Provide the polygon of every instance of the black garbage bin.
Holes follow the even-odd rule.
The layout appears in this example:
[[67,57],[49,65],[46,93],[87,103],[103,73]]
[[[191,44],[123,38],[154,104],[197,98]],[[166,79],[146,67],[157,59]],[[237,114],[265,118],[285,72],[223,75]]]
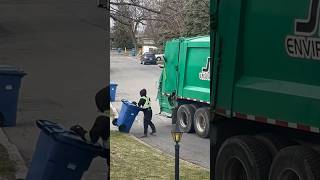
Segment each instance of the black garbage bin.
[[[94,144],[88,143],[84,141],[79,137],[72,132],[60,126],[59,124],[45,120],[38,120],[37,125],[41,130],[40,134],[33,157],[31,165],[26,180],[80,180],[84,172],[87,171],[94,157],[100,156],[106,158],[107,154],[107,150],[98,144]],[[107,175],[107,169],[106,172]]]

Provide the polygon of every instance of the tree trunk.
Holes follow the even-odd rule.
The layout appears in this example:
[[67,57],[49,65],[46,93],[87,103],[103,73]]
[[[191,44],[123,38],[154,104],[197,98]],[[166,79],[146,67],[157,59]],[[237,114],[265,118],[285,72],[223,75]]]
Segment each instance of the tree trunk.
[[[137,52],[137,45],[138,47],[137,43],[136,36],[135,37],[136,33],[136,27],[132,27],[130,28],[130,32],[132,40],[134,47],[134,48]],[[134,26],[134,22],[133,25]]]

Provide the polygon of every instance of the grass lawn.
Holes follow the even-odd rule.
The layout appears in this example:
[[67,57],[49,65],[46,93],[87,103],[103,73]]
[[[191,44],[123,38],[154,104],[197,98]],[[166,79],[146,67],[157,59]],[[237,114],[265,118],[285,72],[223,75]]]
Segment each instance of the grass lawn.
[[[165,180],[174,179],[174,158],[153,149],[145,145],[126,134],[121,133],[116,131],[111,131],[111,138],[110,142],[111,148],[111,179],[142,180]],[[180,180],[209,180],[210,172],[204,168],[188,163],[180,161]],[[174,148],[173,144],[171,148]]]
[[10,180],[16,179],[14,177],[15,170],[15,166],[14,162],[10,160],[6,149],[0,144],[0,179],[3,178]]

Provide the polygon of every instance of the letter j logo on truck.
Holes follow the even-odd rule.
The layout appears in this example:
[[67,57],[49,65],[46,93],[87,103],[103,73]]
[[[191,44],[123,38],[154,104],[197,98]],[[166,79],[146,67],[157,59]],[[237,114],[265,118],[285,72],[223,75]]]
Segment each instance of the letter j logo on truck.
[[285,40],[285,45],[288,56],[299,58],[308,59],[320,60],[320,46],[319,15],[319,0],[310,0],[308,16],[306,19],[295,19],[294,35],[288,35]]
[[208,57],[207,60],[205,67],[202,67],[202,69],[199,74],[199,79],[201,80],[205,80],[210,81],[210,57]]

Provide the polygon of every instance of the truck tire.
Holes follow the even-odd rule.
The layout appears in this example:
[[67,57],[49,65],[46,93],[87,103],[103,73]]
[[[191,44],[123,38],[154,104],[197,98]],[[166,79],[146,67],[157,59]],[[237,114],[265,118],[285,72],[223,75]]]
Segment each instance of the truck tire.
[[196,104],[188,104],[193,108],[194,108],[195,111],[200,107]]
[[177,112],[177,123],[179,127],[183,132],[190,133],[194,131],[193,124],[193,119],[195,112],[195,107],[188,104],[185,104],[180,106]]
[[289,146],[296,145],[292,142],[291,142],[287,139],[283,137],[279,136],[275,134],[267,133],[263,133],[265,134],[259,134],[255,136],[259,141],[265,145],[269,152],[272,156],[272,158],[275,157],[278,152],[282,149]]
[[277,155],[272,163],[269,176],[269,180],[320,180],[320,157],[318,153],[312,149],[298,145],[297,146],[293,146],[282,149]]
[[197,135],[201,137],[206,138],[209,136],[210,128],[210,113],[209,108],[202,107],[202,108],[197,109],[194,116],[194,128]]
[[270,154],[263,145],[258,140],[253,137],[247,136],[235,136],[226,140],[222,145],[218,153],[215,168],[215,179],[218,180],[268,180],[268,174],[272,159]]

